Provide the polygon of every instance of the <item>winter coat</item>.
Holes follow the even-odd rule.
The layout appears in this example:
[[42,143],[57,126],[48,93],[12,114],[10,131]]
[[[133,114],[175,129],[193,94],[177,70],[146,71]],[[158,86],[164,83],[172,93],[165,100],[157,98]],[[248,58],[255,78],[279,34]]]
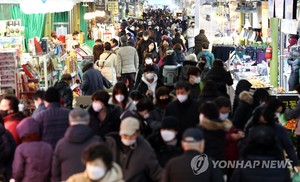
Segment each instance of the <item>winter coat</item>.
[[182,69],[181,69],[179,77],[180,80],[188,80],[188,72],[189,68],[193,67],[197,65],[197,62],[193,61],[185,60],[183,63]]
[[205,141],[205,148],[204,153],[208,155],[210,157],[217,160],[224,160],[224,152],[226,140],[226,132],[232,127],[232,123],[228,120],[220,121],[214,121],[210,120],[205,117],[203,121],[200,121],[200,126],[203,132]]
[[165,169],[162,182],[215,182],[224,182],[223,175],[221,172],[218,168],[214,168],[213,165],[212,161],[210,158],[206,158],[208,161],[208,169],[198,175],[194,174],[192,169],[191,168],[191,163],[192,159],[198,155],[202,155],[198,151],[190,150],[189,151],[185,151],[183,155],[174,158],[169,161],[166,166]]
[[184,53],[185,50],[185,46],[183,40],[180,38],[173,38],[172,41],[173,46],[177,44],[180,44],[182,47]]
[[174,54],[173,52],[174,56],[174,58],[178,64],[183,64],[184,60],[185,62],[185,57],[182,51],[178,50],[174,50]]
[[64,102],[64,106],[69,109],[72,109],[73,97],[73,93],[69,85],[69,84],[64,81],[60,80],[62,81],[56,82],[57,83],[53,86],[59,91],[60,95],[61,99],[62,98]]
[[211,69],[214,61],[215,59],[214,54],[212,53],[208,50],[204,50],[200,52],[199,52],[197,56],[197,60],[198,60],[203,56],[205,56],[206,60],[206,62],[205,67]]
[[157,52],[156,51],[156,47],[154,47],[154,48],[150,53],[148,49],[145,50],[143,56],[143,58],[145,58],[147,54],[151,54],[153,59],[155,63],[159,63],[158,62],[160,58]]
[[21,142],[17,132],[16,128],[19,123],[24,117],[25,116],[21,113],[20,112],[16,113],[10,114],[6,116],[3,118],[4,122],[4,127],[10,132],[14,139],[17,145],[18,144]]
[[209,44],[210,43],[205,34],[203,33],[199,33],[195,38],[195,54],[198,55],[198,53],[202,51],[202,44],[205,43]]
[[200,82],[199,84],[195,84],[193,85],[189,84],[190,86],[190,97],[195,100],[199,99],[201,91],[200,86]]
[[[134,88],[134,90],[136,90],[141,81],[144,71],[145,66],[144,64],[139,66],[141,67],[138,69],[138,74],[137,72]],[[160,73],[160,71],[158,65],[155,63],[152,64],[152,65],[156,74],[159,75]],[[159,77],[159,82],[161,82],[161,80]]]
[[88,110],[88,111],[90,115],[90,121],[89,125],[95,134],[103,138],[106,134],[111,132],[115,132],[119,131],[120,122],[121,109],[119,106],[108,104],[106,107],[106,115],[107,113],[105,120],[101,122],[98,117],[99,113],[94,111],[93,107],[89,107]]
[[136,145],[133,147],[128,147],[123,145],[120,137],[118,133],[107,136],[106,141],[107,146],[112,150],[114,161],[120,165],[122,169],[124,176],[124,180],[127,182],[144,182],[151,181],[160,182],[162,177],[162,169],[159,164],[156,157],[155,153],[150,145],[143,137],[139,136],[137,139]]
[[[286,168],[277,168],[279,167],[271,168],[265,168],[267,167],[262,168],[258,166],[259,167],[251,168],[236,168],[233,173],[231,178],[231,182],[256,182],[260,181],[269,182],[286,182],[291,181],[290,174],[289,170]],[[259,163],[265,162],[269,160],[274,160],[278,161],[279,160],[271,157],[259,156],[250,156],[246,159],[244,159],[244,165],[248,161],[258,160],[262,162]]]
[[225,160],[232,160],[230,161],[238,160],[239,158],[239,147],[238,145],[239,141],[232,137],[233,134],[237,134],[240,130],[234,127],[232,127],[226,134],[226,142],[224,152]]
[[[133,110],[136,110],[136,105],[134,104],[133,103],[131,99],[132,98],[128,98],[128,100],[124,109],[122,108],[120,109],[124,112],[128,110],[131,111]],[[113,100],[111,96],[108,102],[108,104],[111,104],[117,106],[119,105],[117,103],[113,103]],[[120,117],[121,119],[122,115],[122,113]]]
[[188,43],[188,48],[192,48],[195,47],[195,29],[190,27],[190,28],[187,29],[186,35]]
[[127,46],[122,46],[117,53],[118,66],[116,67],[118,68],[117,72],[117,76],[122,74],[131,73],[135,73],[138,71],[139,65],[139,57],[136,49],[130,46],[126,45]]
[[114,162],[112,168],[108,171],[107,171],[105,175],[102,179],[97,181],[93,181],[89,179],[87,173],[85,172],[80,173],[73,175],[69,178],[68,178],[66,182],[124,182],[123,178],[123,174],[121,169],[119,165],[115,163]]
[[236,86],[234,99],[233,103],[233,107],[232,109],[233,111],[233,115],[235,111],[239,104],[240,99],[239,98],[240,93],[243,91],[249,91],[252,85],[249,81],[243,79],[239,81]]
[[25,142],[19,145],[17,148],[15,152],[13,166],[13,177],[16,181],[17,182],[21,181],[24,182],[41,181],[45,182],[50,181],[51,162],[52,158],[53,150],[51,145],[45,142],[40,141],[37,141],[33,142]]
[[46,109],[45,104],[44,106],[44,102],[42,102],[34,111],[32,115],[33,118],[35,115],[36,115],[40,112]]
[[118,62],[117,55],[115,54],[111,51],[105,51],[100,57],[98,63],[99,68],[103,76],[111,82],[114,86],[117,81],[117,76],[121,76],[122,75],[117,75],[117,71],[115,70],[118,70],[117,65],[118,67]]
[[199,122],[199,117],[198,102],[195,101],[189,96],[187,100],[185,102],[181,103],[177,100],[170,103],[167,107],[165,114],[165,116],[172,116],[176,117],[179,121],[179,127],[178,125],[179,131],[178,135],[181,137],[181,136],[186,129],[191,127],[195,127]]
[[239,129],[243,130],[247,122],[250,118],[252,115],[253,109],[252,105],[253,101],[253,99],[252,95],[248,92],[242,92],[239,97],[240,102],[237,108],[236,107],[236,111],[233,116],[232,121],[235,127]]
[[52,165],[52,175],[51,182],[57,182],[64,181],[74,174],[84,171],[85,167],[81,160],[81,157],[84,149],[90,144],[100,142],[100,138],[94,135],[93,131],[86,125],[77,124],[79,125],[70,126],[67,130],[64,137],[58,142],[54,153]]
[[12,171],[12,165],[14,157],[15,147],[16,149],[16,144],[14,139],[10,132],[7,130],[5,128],[1,123],[0,126],[0,168],[0,177],[3,177],[5,180],[9,181],[10,177],[11,179]]
[[149,45],[153,40],[152,40],[149,38],[146,42],[143,38],[141,41],[139,41],[136,49],[138,54],[139,61],[139,65],[143,64],[143,62],[142,62],[144,57],[143,56],[144,51],[147,50]]
[[288,63],[291,67],[291,72],[288,82],[289,86],[289,90],[291,91],[295,90],[295,88],[299,83],[299,74],[300,62],[300,58],[296,58],[298,59],[288,59]]
[[225,96],[228,96],[227,91],[226,85],[231,86],[233,84],[233,80],[231,76],[230,72],[226,71],[223,67],[213,67],[207,74],[205,80],[211,80],[215,82],[217,84],[218,90],[221,93]]
[[93,68],[93,65],[89,65],[89,69],[88,67],[83,73],[83,80],[81,85],[81,89],[83,93],[83,95],[91,95],[95,92],[99,90],[103,90],[105,88],[103,87],[110,88],[112,87],[112,84],[104,77],[103,76],[99,70]]
[[182,154],[183,152],[181,148],[179,140],[178,142],[177,140],[176,145],[167,145],[165,141],[164,143],[159,130],[148,137],[147,139],[154,150],[156,154],[157,158],[159,162],[162,167],[166,167],[165,166],[169,160]]
[[53,149],[55,148],[56,144],[64,135],[69,125],[69,114],[70,110],[61,107],[59,103],[50,103],[52,104],[48,105],[47,109],[37,114],[34,118],[39,124],[41,133],[41,140],[48,143],[52,145]]
[[[143,73],[141,80],[141,81],[138,86],[137,89],[140,93],[146,96],[148,96],[152,99],[155,98],[155,94],[157,89],[158,88],[162,85],[159,79],[158,78],[157,74],[155,74],[154,81],[151,83],[147,81]],[[152,96],[146,95],[147,90],[151,90],[153,94]]]

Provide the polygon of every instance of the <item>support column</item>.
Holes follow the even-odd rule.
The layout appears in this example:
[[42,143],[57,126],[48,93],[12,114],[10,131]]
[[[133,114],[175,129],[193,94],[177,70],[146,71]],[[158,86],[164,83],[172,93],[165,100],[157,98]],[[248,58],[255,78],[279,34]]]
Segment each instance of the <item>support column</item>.
[[270,83],[273,87],[277,87],[278,85],[278,36],[279,32],[278,29],[279,19],[277,18],[271,18],[270,21],[271,38],[272,40],[271,44],[272,48],[272,59],[270,63]]

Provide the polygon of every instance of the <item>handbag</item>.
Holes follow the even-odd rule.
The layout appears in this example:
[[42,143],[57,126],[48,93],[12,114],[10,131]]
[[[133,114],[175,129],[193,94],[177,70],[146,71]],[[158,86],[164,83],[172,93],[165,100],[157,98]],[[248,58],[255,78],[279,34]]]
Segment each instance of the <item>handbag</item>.
[[104,67],[105,61],[109,58],[112,53],[110,53],[104,60],[101,67],[99,68],[102,69]]

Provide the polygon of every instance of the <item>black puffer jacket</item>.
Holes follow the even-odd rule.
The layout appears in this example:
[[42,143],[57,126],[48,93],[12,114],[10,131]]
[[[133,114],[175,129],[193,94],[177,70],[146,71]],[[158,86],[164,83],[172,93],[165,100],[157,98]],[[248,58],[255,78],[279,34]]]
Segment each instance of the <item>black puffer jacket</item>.
[[4,181],[9,181],[9,180],[11,177],[12,171],[11,169],[14,156],[15,148],[16,150],[16,145],[14,140],[12,136],[4,127],[0,122],[0,180],[5,179]]
[[54,87],[59,90],[59,92],[62,99],[63,97],[64,102],[64,106],[69,109],[72,109],[73,95],[72,91],[69,85],[69,84],[64,81],[61,80],[61,81],[55,83]]
[[253,99],[252,95],[248,92],[242,92],[239,97],[240,101],[239,105],[236,109],[236,111],[233,116],[232,121],[235,127],[239,129],[243,130],[247,122],[250,118],[252,116],[253,106],[252,108]]

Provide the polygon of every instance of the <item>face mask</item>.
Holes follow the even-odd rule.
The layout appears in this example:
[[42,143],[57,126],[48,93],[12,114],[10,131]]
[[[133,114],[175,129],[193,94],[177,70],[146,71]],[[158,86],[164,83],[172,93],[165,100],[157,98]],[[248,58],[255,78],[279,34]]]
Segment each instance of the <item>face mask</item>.
[[135,105],[137,105],[138,101],[135,101],[135,100],[131,102]]
[[124,99],[125,98],[124,95],[118,94],[119,95],[115,95],[115,99],[119,102],[122,102]]
[[102,104],[99,102],[93,102],[92,105],[93,109],[95,112],[99,112],[102,108]]
[[199,77],[195,77],[194,79],[194,83],[199,84],[201,80],[201,78]]
[[205,63],[199,63],[199,67],[202,68],[206,67],[205,66]]
[[152,59],[145,59],[145,63],[148,65],[153,63]]
[[121,140],[124,145],[126,146],[130,146],[134,144],[135,142],[136,144],[136,139],[132,140],[124,139],[122,138]]
[[224,113],[226,114],[220,113],[219,119],[224,120],[228,118],[229,114],[230,113]]
[[87,165],[86,168],[87,173],[89,178],[92,180],[98,180],[102,178],[105,174],[105,172],[103,168],[97,166]]
[[278,118],[280,118],[280,113],[275,113],[275,116]]
[[186,101],[188,97],[188,95],[177,95],[177,98],[180,103],[182,103]]
[[145,75],[146,79],[152,80],[153,78],[154,80],[155,74],[153,73],[146,73]]
[[167,105],[170,101],[170,99],[162,99],[158,102],[161,103],[163,105]]
[[143,116],[144,119],[148,119],[150,116],[148,112],[147,114]]
[[201,113],[199,116],[199,119],[201,123],[204,119],[204,114]]
[[172,141],[175,137],[176,135],[174,131],[168,130],[161,130],[160,132],[162,139],[166,142]]
[[0,114],[3,118],[4,117],[8,115],[8,111],[6,110],[7,111],[1,110],[0,109]]

